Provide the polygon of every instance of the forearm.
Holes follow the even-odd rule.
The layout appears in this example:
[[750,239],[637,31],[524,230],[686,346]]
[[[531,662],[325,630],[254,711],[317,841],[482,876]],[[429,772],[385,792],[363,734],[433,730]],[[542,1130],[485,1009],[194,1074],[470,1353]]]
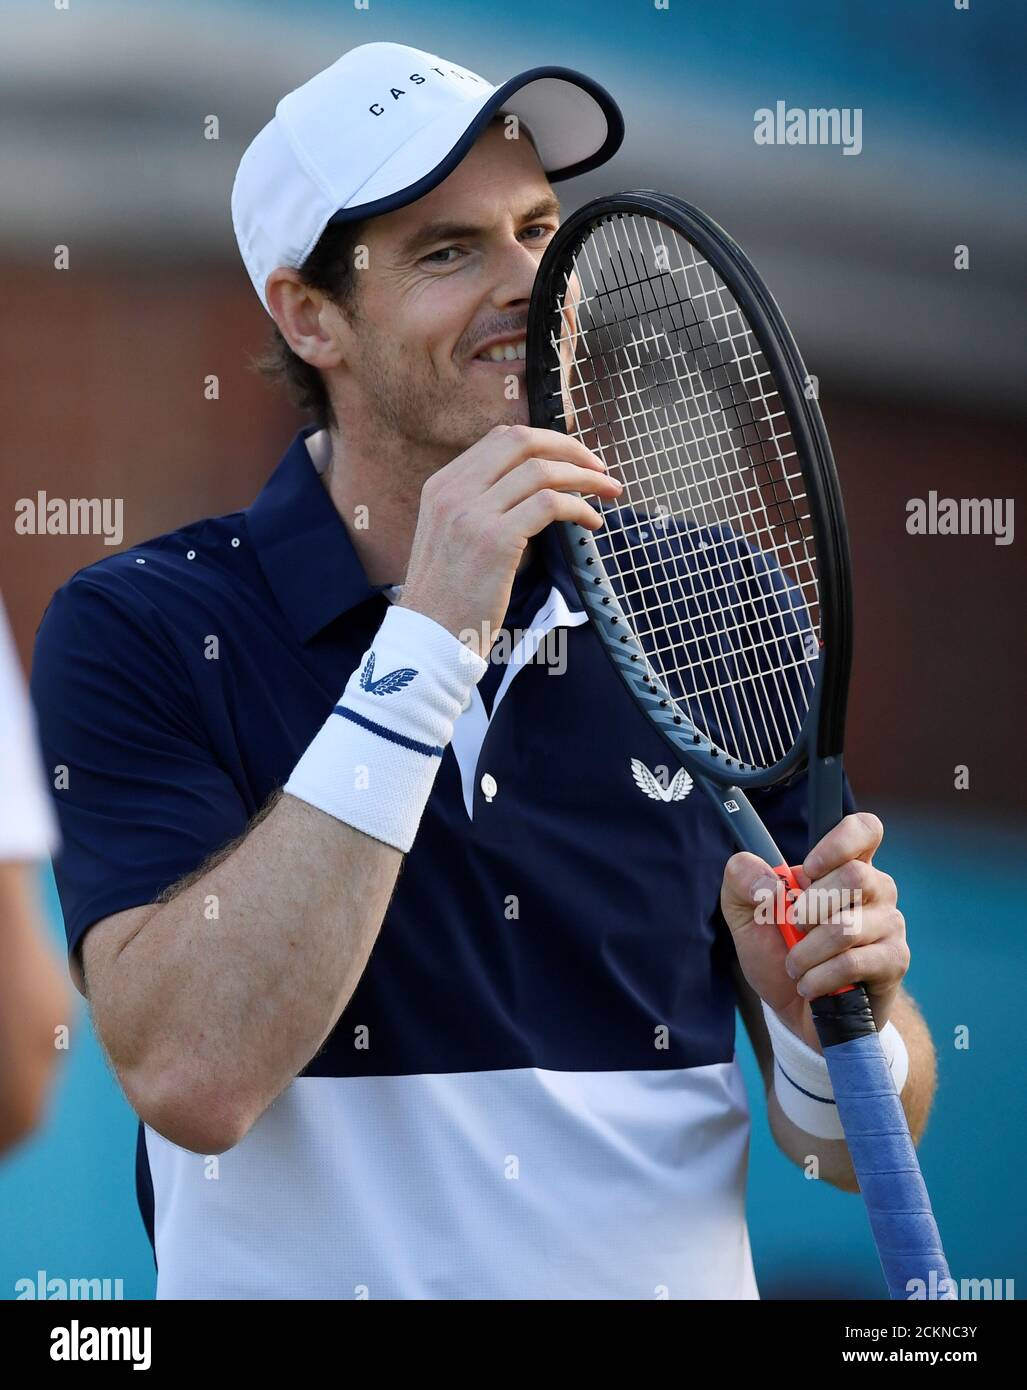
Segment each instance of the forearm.
[[[901,1035],[909,1057],[909,1070],[900,1097],[914,1143],[918,1143],[926,1127],[936,1087],[936,1056],[932,1040],[922,1015],[908,994],[900,988],[893,1007],[890,1020]],[[816,1160],[818,1177],[846,1191],[857,1191],[858,1187],[846,1144],[841,1140],[826,1140],[803,1131],[783,1113],[771,1081],[765,1075],[771,1131],[779,1148],[799,1166],[808,1167],[812,1158]]]
[[405,852],[411,848],[454,724],[487,664],[426,614],[392,607],[333,710],[292,770],[284,794],[243,838],[138,921],[122,922],[114,960],[100,961],[97,1022],[127,1095],[143,1118],[185,1148],[231,1147],[316,1054],[354,992],[384,919]]
[[227,1133],[244,1132],[318,1051],[355,989],[380,929],[402,862],[402,853],[293,797],[285,794],[232,851],[156,907],[103,974],[103,998],[92,998],[98,1027],[131,1102],[158,1130],[179,1112],[185,1098],[198,1117],[231,1110],[222,1124]]
[[68,1021],[71,999],[60,965],[43,937],[41,916],[33,883],[35,867],[25,864],[1,864],[0,869],[0,1152],[26,1137],[37,1124],[58,1056],[55,1046],[55,1030]]

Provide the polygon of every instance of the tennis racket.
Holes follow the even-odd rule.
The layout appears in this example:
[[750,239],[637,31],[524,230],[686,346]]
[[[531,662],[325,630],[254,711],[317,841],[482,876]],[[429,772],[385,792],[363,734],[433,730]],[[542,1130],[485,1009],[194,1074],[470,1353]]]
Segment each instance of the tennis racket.
[[[592,200],[559,228],[540,263],[528,315],[526,380],[532,424],[575,435],[626,485],[618,501],[598,503],[606,524],[600,532],[561,522],[562,540],[576,584],[604,647],[634,700],[718,810],[738,847],[761,856],[790,890],[800,891],[795,876],[745,794],[808,770],[811,845],[842,819],[844,727],[852,643],[850,563],[842,502],[826,430],[796,346],[776,304],[740,248],[707,215],[675,198],[646,190]],[[811,1003],[850,1153],[892,1299],[920,1296],[950,1296],[953,1288],[909,1131],[877,1034],[866,991],[859,985]],[[781,895],[776,918],[789,947],[799,939]]]

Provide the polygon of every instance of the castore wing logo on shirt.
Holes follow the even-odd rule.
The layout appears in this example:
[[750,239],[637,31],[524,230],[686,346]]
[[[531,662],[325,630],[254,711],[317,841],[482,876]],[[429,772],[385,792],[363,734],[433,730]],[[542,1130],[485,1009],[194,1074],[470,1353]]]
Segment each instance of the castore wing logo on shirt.
[[693,779],[685,769],[679,769],[665,790],[653,772],[642,761],[632,758],[631,763],[632,775],[637,786],[649,798],[667,803],[682,800],[690,793],[693,787]]

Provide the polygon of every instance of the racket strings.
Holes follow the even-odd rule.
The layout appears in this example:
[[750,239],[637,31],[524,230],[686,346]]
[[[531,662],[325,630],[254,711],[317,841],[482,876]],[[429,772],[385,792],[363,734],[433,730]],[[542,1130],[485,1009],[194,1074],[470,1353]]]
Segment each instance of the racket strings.
[[591,230],[565,277],[559,323],[551,338],[558,359],[564,426],[598,454],[626,487],[621,502],[600,504],[608,523],[597,539],[607,576],[639,639],[653,672],[697,729],[738,762],[764,768],[785,757],[795,743],[809,707],[819,643],[819,587],[809,507],[785,410],[758,341],[726,285],[686,239],[653,219],[635,215],[610,218]]
[[[749,653],[760,649],[731,642],[724,630],[723,605],[714,606],[699,604],[700,621],[691,623],[692,630],[699,628],[698,654],[688,650],[684,626],[678,618],[679,639],[685,643],[685,653],[694,668],[697,657],[706,666],[727,654],[730,661],[730,680],[716,682],[707,679],[706,686],[692,684],[693,703],[701,703],[704,692],[719,692],[721,697],[715,702],[718,742],[726,742],[723,731],[732,727],[744,737],[737,742],[744,747],[746,758],[755,761],[757,757],[749,731],[755,727],[757,745],[762,744],[764,754],[769,748],[771,761],[785,748],[787,731],[783,731],[774,703],[761,698],[763,692],[756,683],[761,673],[760,660],[750,663]],[[700,377],[698,395],[704,395],[703,407],[709,411],[709,393]],[[722,502],[726,496],[719,475],[715,474]],[[709,442],[709,433],[703,429],[697,432],[704,444]],[[700,363],[700,367],[709,367],[710,359],[708,353]],[[728,512],[741,519],[737,505]],[[710,615],[716,620],[711,635],[709,620]],[[649,636],[653,637],[653,625],[650,621],[647,626]],[[728,488],[732,499],[736,502],[737,496],[733,488]],[[623,258],[619,245],[616,253],[623,265]],[[630,365],[633,380],[635,375],[634,364]],[[747,583],[750,596],[754,587]],[[712,590],[707,585],[707,597]],[[679,684],[676,693],[682,694]]]

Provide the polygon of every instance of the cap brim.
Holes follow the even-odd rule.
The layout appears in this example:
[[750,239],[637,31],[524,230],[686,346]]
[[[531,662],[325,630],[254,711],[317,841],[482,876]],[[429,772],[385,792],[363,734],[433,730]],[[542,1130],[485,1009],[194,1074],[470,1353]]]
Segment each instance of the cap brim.
[[[463,107],[428,125],[376,170],[370,179],[328,221],[332,223],[375,217],[404,206],[427,194],[454,170],[498,111],[510,112],[528,127],[548,179],[553,182],[583,174],[609,160],[624,140],[624,121],[616,102],[602,86],[581,73],[559,66],[533,68],[509,80],[489,94],[478,106]],[[416,170],[430,170],[412,178]]]

